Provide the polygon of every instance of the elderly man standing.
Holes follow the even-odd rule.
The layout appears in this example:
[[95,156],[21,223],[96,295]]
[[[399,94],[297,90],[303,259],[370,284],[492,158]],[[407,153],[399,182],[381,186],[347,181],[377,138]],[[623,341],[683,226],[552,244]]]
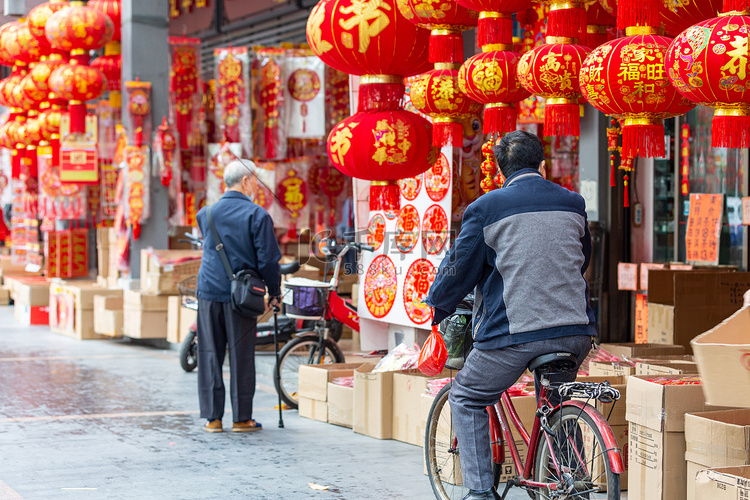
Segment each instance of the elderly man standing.
[[[255,388],[255,374],[254,355],[257,326],[257,318],[244,316],[233,310],[230,300],[230,283],[217,248],[218,244],[208,221],[208,207],[203,207],[196,216],[204,241],[204,250],[198,278],[198,380],[200,416],[207,420],[203,428],[209,432],[221,432],[225,401],[225,392],[222,370],[226,349],[229,348],[230,371],[230,385],[234,432],[247,432],[261,429],[262,425],[252,419],[252,407]],[[269,307],[280,302],[280,250],[275,236],[272,219],[266,210],[251,201],[251,172],[243,163],[236,161],[229,164],[224,171],[225,193],[211,208],[211,214],[216,231],[225,251],[233,273],[249,269],[256,271],[265,282],[269,295]]]

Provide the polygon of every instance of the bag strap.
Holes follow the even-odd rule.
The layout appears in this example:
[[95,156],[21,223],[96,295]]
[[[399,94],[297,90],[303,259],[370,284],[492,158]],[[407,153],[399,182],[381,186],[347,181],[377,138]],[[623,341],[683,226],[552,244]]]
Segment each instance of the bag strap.
[[213,238],[217,243],[215,249],[219,254],[228,277],[229,281],[232,281],[236,278],[232,270],[222,243],[214,224],[211,211],[212,210],[212,206],[207,209],[207,217],[209,225]]

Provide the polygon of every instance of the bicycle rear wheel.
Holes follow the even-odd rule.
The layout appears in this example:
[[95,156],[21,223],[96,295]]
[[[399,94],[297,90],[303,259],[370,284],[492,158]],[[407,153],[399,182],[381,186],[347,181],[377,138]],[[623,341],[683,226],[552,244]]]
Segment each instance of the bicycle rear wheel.
[[[448,383],[435,397],[428,416],[425,434],[425,462],[429,480],[436,498],[440,500],[461,500],[470,490],[463,485],[458,442],[454,432],[448,400],[450,390],[452,383]],[[496,486],[501,470],[501,465],[493,464]]]
[[313,364],[323,364],[342,363],[346,360],[337,345],[329,339],[321,339],[316,335],[306,335],[294,339],[286,344],[279,354],[279,364],[274,373],[274,382],[276,390],[280,393],[283,402],[293,409],[298,409],[298,374],[300,365]]
[[561,410],[551,415],[548,424],[553,433],[550,439],[552,446],[548,446],[544,430],[537,445],[534,480],[546,483],[557,483],[561,481],[569,486],[570,490],[565,494],[554,496],[548,490],[536,490],[536,500],[546,500],[551,498],[591,500],[597,499],[620,500],[620,475],[613,473],[601,431],[591,417],[579,408],[571,406],[563,406]]

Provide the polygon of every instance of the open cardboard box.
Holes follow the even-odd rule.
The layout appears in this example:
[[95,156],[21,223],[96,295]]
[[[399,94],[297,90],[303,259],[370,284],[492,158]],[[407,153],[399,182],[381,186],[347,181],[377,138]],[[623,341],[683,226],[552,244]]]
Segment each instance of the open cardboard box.
[[734,500],[750,498],[750,466],[744,466],[740,467],[732,467],[702,470],[696,475],[696,499],[724,500]]
[[713,405],[750,408],[750,306],[744,307],[716,326],[691,341],[691,345],[694,351],[707,402]]

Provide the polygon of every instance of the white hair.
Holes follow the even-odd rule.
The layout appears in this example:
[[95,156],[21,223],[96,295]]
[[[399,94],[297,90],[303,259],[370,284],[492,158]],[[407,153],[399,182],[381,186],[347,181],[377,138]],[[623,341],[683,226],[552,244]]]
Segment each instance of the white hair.
[[239,160],[234,160],[225,167],[223,176],[224,182],[227,188],[232,188],[241,182],[244,177],[252,175],[251,170],[255,170],[255,164],[249,160],[237,161]]

